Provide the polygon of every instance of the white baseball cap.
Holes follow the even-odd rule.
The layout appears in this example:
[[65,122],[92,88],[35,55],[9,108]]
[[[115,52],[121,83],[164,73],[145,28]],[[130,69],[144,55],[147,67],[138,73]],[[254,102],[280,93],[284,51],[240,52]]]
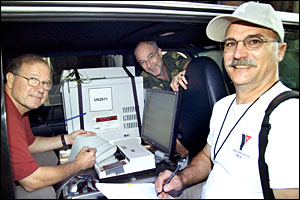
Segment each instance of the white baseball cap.
[[208,37],[212,40],[220,42],[224,41],[228,27],[234,22],[239,21],[244,21],[264,27],[272,30],[278,34],[282,43],[284,40],[284,30],[283,25],[281,20],[274,10],[271,5],[253,2],[248,2],[241,5],[234,11],[232,15],[221,15],[214,18],[210,21],[206,29],[206,33]]

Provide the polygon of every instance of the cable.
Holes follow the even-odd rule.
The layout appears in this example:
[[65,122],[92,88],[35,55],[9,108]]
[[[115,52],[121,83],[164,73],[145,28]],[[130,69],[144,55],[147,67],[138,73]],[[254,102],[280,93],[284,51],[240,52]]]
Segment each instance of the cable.
[[61,79],[61,80],[54,93],[53,101],[51,107],[50,114],[51,112],[51,135],[54,136],[53,124],[54,118],[54,101],[58,91],[62,85],[65,81],[77,81],[79,84],[84,83],[89,83],[84,81],[89,81],[89,82],[91,81],[89,77],[86,74],[86,78],[82,78],[82,74],[78,74],[80,75],[80,79],[78,81],[76,78],[72,78],[75,76],[75,72],[74,71],[70,73],[66,76],[61,76],[65,78]]
[[54,103],[56,95],[62,84],[66,81],[70,74],[68,76],[61,80],[57,88],[56,87],[56,91],[54,93],[53,102],[51,104],[51,111],[50,109],[51,115],[51,135],[54,136],[53,124],[54,110]]

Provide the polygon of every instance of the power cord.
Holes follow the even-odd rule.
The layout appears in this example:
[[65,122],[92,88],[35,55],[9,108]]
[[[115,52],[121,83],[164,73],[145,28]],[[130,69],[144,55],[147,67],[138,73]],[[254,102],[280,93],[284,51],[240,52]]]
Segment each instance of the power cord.
[[83,75],[79,73],[80,77],[80,79],[79,80],[75,78],[75,73],[74,71],[70,73],[66,76],[62,76],[65,78],[61,79],[61,80],[54,93],[53,102],[51,104],[51,111],[50,109],[51,115],[51,135],[54,136],[54,130],[53,126],[54,116],[54,101],[58,91],[64,82],[69,81],[75,81],[79,84],[85,83],[89,83],[91,80],[86,74],[86,78],[82,78],[83,76]]

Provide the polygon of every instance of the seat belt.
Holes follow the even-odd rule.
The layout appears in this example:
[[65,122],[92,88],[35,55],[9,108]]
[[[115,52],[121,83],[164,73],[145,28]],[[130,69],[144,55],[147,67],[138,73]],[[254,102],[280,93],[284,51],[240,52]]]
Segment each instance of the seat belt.
[[273,99],[266,110],[261,129],[259,135],[259,158],[258,162],[259,166],[259,170],[261,181],[263,192],[264,198],[267,199],[275,199],[272,189],[270,188],[269,179],[268,167],[266,163],[265,162],[265,155],[266,147],[268,143],[268,135],[271,128],[271,124],[269,124],[269,118],[273,110],[282,102],[291,98],[299,98],[299,92],[295,91],[285,91],[280,94]]
[[134,99],[135,107],[137,118],[138,125],[139,135],[141,138],[141,128],[142,130],[141,119],[139,109],[138,99],[137,97],[137,93],[135,79],[134,77],[128,69],[124,66],[123,67],[123,68],[127,74],[131,79],[132,86]]

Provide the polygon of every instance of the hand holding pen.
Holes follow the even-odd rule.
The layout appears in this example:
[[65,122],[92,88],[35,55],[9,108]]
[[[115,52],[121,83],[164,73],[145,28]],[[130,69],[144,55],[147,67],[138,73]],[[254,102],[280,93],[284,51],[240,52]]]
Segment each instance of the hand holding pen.
[[[168,179],[163,185],[162,191],[163,191],[163,189],[165,186],[166,185],[169,183],[170,183],[170,182],[179,170],[181,166],[182,165],[178,165],[176,169],[175,170]],[[160,193],[157,193],[157,196],[159,196],[159,194],[162,192],[158,192]]]

